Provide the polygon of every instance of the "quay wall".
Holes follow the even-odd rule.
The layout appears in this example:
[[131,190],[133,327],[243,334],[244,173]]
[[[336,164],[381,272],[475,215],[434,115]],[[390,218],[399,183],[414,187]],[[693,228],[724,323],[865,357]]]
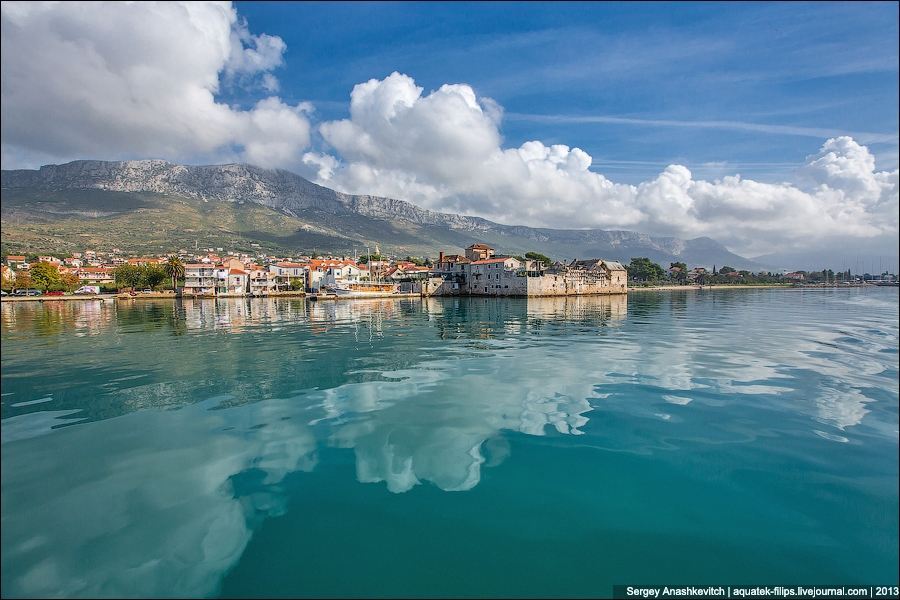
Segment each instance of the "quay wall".
[[482,296],[505,297],[535,297],[626,294],[628,291],[624,276],[610,280],[603,278],[580,277],[564,274],[546,274],[539,277],[527,277],[517,276],[513,273],[501,273],[493,274],[491,279],[480,278],[462,283],[456,283],[438,278],[430,278],[422,283],[421,291],[423,296]]

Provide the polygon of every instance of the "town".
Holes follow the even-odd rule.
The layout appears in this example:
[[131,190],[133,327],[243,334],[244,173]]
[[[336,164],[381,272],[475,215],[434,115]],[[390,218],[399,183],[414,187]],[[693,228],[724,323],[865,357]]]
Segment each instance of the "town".
[[752,272],[728,267],[688,267],[684,262],[672,262],[667,269],[645,257],[633,257],[627,266],[617,261],[601,259],[575,260],[564,263],[532,251],[521,256],[500,255],[488,244],[474,243],[462,255],[441,253],[433,260],[428,257],[400,257],[383,255],[376,244],[374,253],[358,257],[305,255],[282,257],[225,250],[220,247],[191,252],[184,249],[166,255],[133,257],[117,249],[104,252],[87,249],[64,257],[53,255],[7,255],[1,267],[3,295],[26,296],[96,295],[101,293],[166,294],[193,297],[295,295],[365,297],[402,294],[428,296],[556,296],[627,293],[629,286],[757,284],[808,285],[897,285],[897,276],[889,273],[856,275],[847,271]]

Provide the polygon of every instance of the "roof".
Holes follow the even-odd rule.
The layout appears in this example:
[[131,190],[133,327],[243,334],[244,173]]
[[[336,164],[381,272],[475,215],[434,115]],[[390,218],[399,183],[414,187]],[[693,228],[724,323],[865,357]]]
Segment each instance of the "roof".
[[183,266],[186,268],[210,268],[208,269],[216,268],[214,264],[208,263],[190,263]]
[[284,268],[306,268],[312,265],[306,263],[284,262],[278,262],[273,266]]
[[600,265],[602,259],[575,259],[568,265],[571,267],[579,267],[587,269],[591,269],[596,267]]
[[504,263],[508,260],[514,260],[518,262],[518,260],[512,257],[502,257],[498,258],[485,259],[474,261],[470,264],[474,265],[496,263]]
[[6,258],[8,259],[6,260],[24,261],[26,256],[22,255],[8,255]]
[[158,258],[148,257],[139,257],[137,258],[129,258],[128,261],[129,264],[135,264],[143,262],[150,263],[159,263],[164,261]]
[[605,268],[611,271],[623,271],[626,269],[618,262],[596,258],[594,259],[574,260],[567,266],[582,268],[587,270],[591,270],[598,267]]
[[493,248],[485,244],[477,243],[475,243],[471,245],[466,249],[485,249],[492,250]]
[[347,266],[353,266],[359,268],[359,266],[353,260],[329,259],[314,259],[309,261],[309,267],[314,269]]
[[244,275],[248,274],[247,271],[233,268],[229,270],[229,275]]
[[444,255],[442,262],[472,262],[464,256],[460,255]]

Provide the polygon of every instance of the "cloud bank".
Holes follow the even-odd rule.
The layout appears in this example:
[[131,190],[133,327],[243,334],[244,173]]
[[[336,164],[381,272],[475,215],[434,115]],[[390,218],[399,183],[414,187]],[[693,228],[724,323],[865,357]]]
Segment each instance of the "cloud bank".
[[159,2],[123,3],[2,3],[2,135],[4,164],[34,155],[51,159],[92,158],[161,157],[174,160],[221,159],[243,160],[265,166],[289,166],[309,143],[308,104],[288,105],[276,96],[265,96],[247,110],[229,106],[215,99],[223,82],[231,82],[269,92],[277,91],[279,83],[271,71],[282,64],[286,44],[278,36],[252,34],[230,3]]
[[802,229],[807,243],[826,240],[835,236],[865,238],[896,234],[898,218],[898,172],[876,172],[873,154],[849,137],[830,138],[798,170],[796,182],[772,184],[731,176],[713,181],[695,180],[688,167],[670,164],[655,178],[637,185],[618,184],[591,170],[592,157],[581,149],[529,140],[516,148],[503,148],[500,126],[503,111],[491,98],[480,98],[469,85],[445,85],[427,94],[411,77],[396,72],[381,80],[373,79],[352,89],[349,118],[320,124],[319,131],[332,151],[305,153],[304,160],[320,183],[351,193],[364,193],[403,198],[427,207],[479,215],[503,222],[554,227],[622,228],[683,237],[711,236],[745,252],[760,254],[785,245]]
[[[81,158],[159,158],[187,162],[243,161],[266,167],[288,167],[339,191],[395,197],[434,209],[486,217],[503,223],[553,227],[623,229],[688,238],[709,235],[746,256],[856,243],[895,248],[898,228],[898,171],[877,172],[872,154],[851,137],[830,137],[797,169],[791,182],[764,183],[734,175],[711,181],[697,179],[684,165],[670,164],[654,178],[636,185],[616,183],[592,169],[593,158],[583,149],[531,139],[516,147],[503,144],[503,107],[466,84],[447,84],[427,93],[412,77],[397,72],[356,85],[350,95],[349,118],[311,124],[312,107],[309,103],[289,104],[275,95],[281,86],[273,71],[283,66],[286,44],[278,35],[254,34],[230,3],[2,3],[2,144],[4,169]],[[257,103],[243,108],[224,104],[221,92],[236,86],[253,96]]]

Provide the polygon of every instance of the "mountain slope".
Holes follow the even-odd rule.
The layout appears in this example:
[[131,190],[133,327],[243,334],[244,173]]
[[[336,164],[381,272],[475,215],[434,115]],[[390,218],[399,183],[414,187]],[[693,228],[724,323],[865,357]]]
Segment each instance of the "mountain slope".
[[73,243],[82,248],[87,237],[95,239],[93,244],[151,250],[144,238],[160,241],[158,251],[195,245],[245,247],[254,242],[271,249],[347,252],[376,244],[400,254],[436,254],[437,250],[458,251],[476,240],[491,243],[503,252],[514,253],[537,250],[557,258],[599,256],[626,261],[635,256],[647,256],[659,262],[681,260],[690,264],[723,265],[752,268],[754,263],[732,253],[709,237],[686,240],[622,231],[590,230],[565,230],[502,225],[481,218],[429,211],[400,200],[362,195],[347,195],[313,183],[293,173],[245,165],[187,166],[156,160],[133,161],[79,161],[32,170],[2,171],[3,248],[28,252],[42,243]]

